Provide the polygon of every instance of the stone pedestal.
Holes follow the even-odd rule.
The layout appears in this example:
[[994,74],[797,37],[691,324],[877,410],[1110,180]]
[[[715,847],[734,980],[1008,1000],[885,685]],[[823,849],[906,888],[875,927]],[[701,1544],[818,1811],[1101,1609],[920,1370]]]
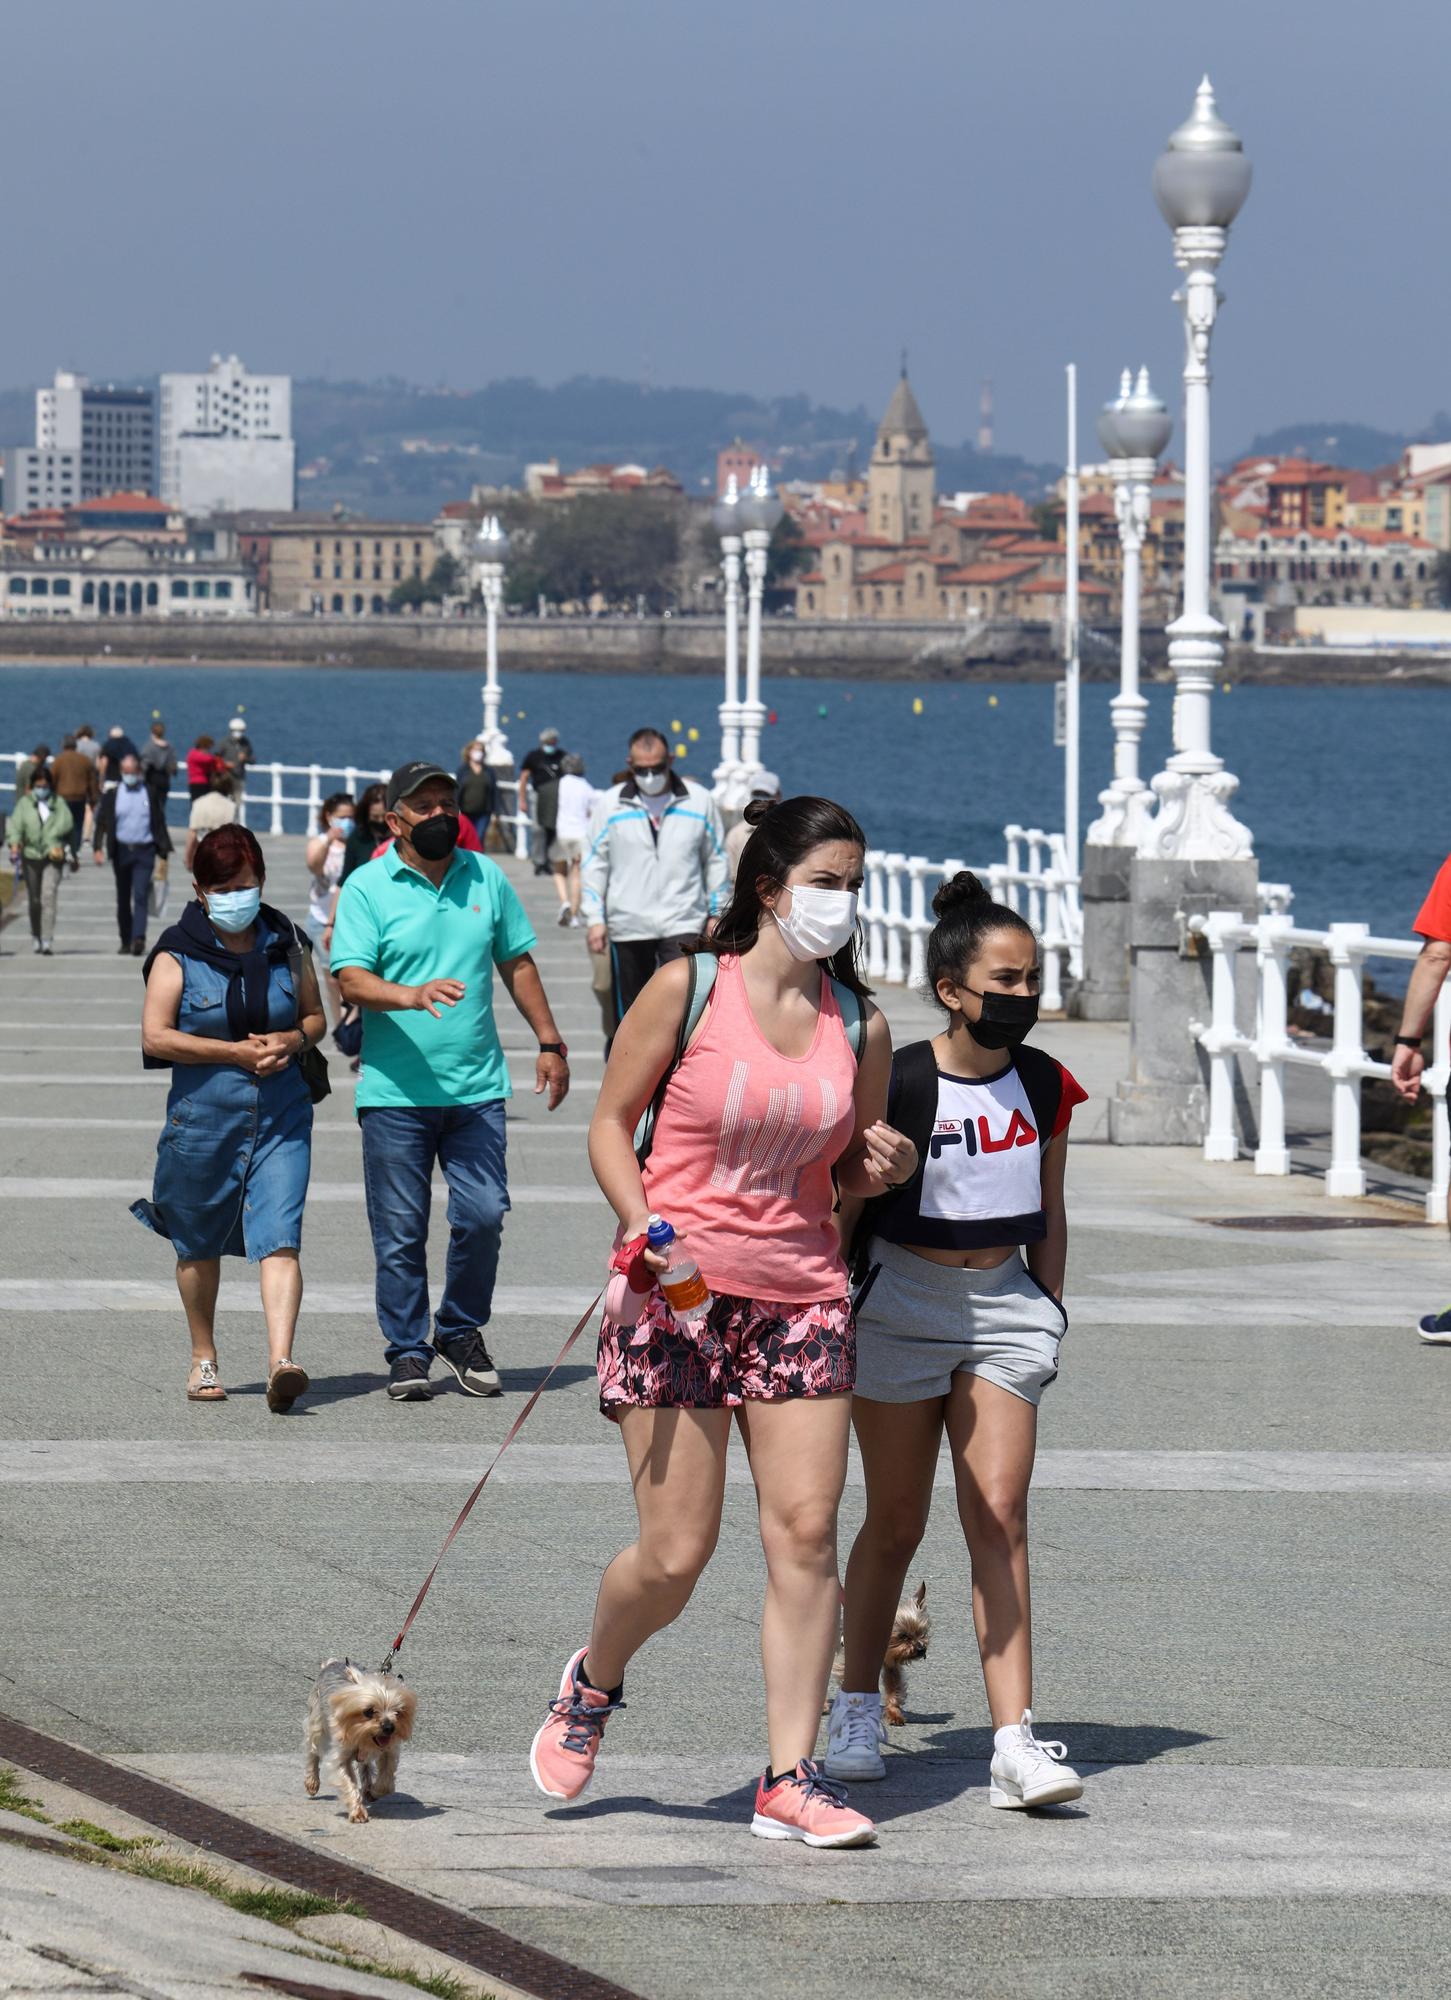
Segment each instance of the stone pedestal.
[[1083,977],[1076,993],[1073,1010],[1078,1019],[1116,1021],[1129,1019],[1129,944],[1130,874],[1135,855],[1132,847],[1087,844],[1083,847],[1080,891],[1084,930]]
[[[1257,910],[1258,865],[1255,860],[1189,861],[1136,858],[1131,866],[1129,917],[1130,985],[1130,1069],[1110,1106],[1110,1139],[1115,1144],[1201,1145],[1207,1125],[1207,1059],[1188,1031],[1191,1021],[1209,1023],[1211,963],[1206,945],[1187,934],[1186,919],[1215,910],[1235,910],[1251,920]],[[1254,971],[1253,954],[1244,954],[1239,976],[1246,986],[1240,1001],[1240,1019],[1251,1019]]]

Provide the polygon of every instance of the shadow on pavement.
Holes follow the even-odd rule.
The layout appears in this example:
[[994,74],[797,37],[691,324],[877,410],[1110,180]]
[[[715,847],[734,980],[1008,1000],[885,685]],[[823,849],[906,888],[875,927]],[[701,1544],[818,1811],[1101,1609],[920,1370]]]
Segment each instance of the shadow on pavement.
[[[1061,1738],[1067,1743],[1070,1762],[1109,1766],[1147,1763],[1174,1750],[1188,1748],[1217,1740],[1200,1732],[1153,1724],[1121,1725],[1092,1722],[1046,1722],[1037,1717],[1034,1727],[1045,1741]],[[933,1735],[918,1757],[943,1757],[987,1763],[992,1756],[993,1732],[986,1727],[943,1730]]]

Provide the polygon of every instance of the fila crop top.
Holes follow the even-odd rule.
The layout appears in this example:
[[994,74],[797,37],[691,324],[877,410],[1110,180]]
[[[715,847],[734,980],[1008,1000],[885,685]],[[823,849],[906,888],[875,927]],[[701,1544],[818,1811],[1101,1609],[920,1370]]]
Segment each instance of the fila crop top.
[[917,1144],[921,1162],[915,1179],[869,1215],[873,1232],[891,1242],[936,1249],[980,1249],[1040,1241],[1047,1234],[1041,1187],[1041,1148],[1068,1128],[1074,1107],[1088,1095],[1064,1067],[1037,1049],[1019,1048],[996,1075],[975,1080],[938,1071],[929,1044],[916,1044],[894,1058],[893,1121]]

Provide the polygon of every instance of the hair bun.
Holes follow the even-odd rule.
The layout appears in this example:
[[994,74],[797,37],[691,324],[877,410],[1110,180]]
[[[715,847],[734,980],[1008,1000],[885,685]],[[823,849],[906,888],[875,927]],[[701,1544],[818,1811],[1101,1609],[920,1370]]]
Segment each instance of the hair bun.
[[753,827],[758,826],[768,815],[780,801],[774,798],[761,798],[757,797],[750,800],[744,807],[742,817],[745,822]]
[[940,919],[975,904],[990,905],[993,899],[990,891],[975,874],[967,870],[961,870],[936,891],[932,901],[933,914]]

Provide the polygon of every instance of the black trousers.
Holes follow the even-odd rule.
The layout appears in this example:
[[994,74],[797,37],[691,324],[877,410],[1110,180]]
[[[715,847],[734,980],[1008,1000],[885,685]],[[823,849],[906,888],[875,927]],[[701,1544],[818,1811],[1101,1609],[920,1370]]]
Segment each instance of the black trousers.
[[148,915],[148,896],[156,860],[156,848],[152,842],[140,843],[114,842],[111,862],[115,879],[118,929],[121,945],[128,946],[145,941]]
[[620,1021],[658,968],[681,957],[689,936],[657,939],[612,942],[611,949],[616,1023]]

